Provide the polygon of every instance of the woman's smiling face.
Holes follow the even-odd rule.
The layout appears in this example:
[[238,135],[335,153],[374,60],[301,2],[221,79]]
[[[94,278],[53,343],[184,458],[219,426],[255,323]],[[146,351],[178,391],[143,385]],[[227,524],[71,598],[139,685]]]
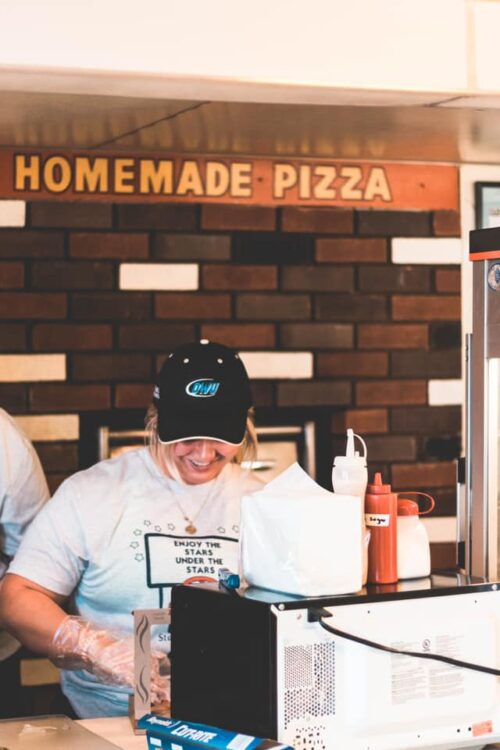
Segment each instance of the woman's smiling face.
[[194,439],[176,442],[173,446],[172,458],[182,480],[187,484],[201,484],[215,479],[223,469],[236,455],[240,446],[234,445],[211,439]]

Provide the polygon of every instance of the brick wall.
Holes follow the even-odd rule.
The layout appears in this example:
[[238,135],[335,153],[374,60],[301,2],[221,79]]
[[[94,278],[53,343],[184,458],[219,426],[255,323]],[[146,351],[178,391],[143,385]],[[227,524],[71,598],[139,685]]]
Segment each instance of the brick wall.
[[330,432],[327,457],[342,449],[345,428],[351,426],[365,437],[368,447],[370,472],[380,469],[396,489],[420,489],[436,495],[438,515],[454,513],[454,458],[459,454],[461,409],[451,394],[461,375],[460,272],[452,238],[459,236],[459,217],[453,212],[398,212],[288,207],[283,209],[221,205],[126,205],[44,202],[27,204],[24,223],[3,221],[0,200],[0,404],[15,415],[23,415],[23,424],[34,438],[52,487],[79,467],[78,416],[88,412],[142,409],[149,401],[153,376],[168,349],[200,336],[217,340],[242,350],[253,378],[257,410],[272,407],[298,408],[323,417]]

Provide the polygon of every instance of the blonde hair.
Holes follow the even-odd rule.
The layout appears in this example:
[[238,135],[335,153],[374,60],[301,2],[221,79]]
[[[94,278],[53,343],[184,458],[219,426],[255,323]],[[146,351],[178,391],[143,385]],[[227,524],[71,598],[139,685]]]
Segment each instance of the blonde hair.
[[[173,459],[174,443],[164,444],[160,442],[158,431],[158,412],[156,406],[152,403],[149,407],[145,417],[145,425],[146,435],[145,440],[153,458],[164,474],[182,483],[182,480]],[[254,419],[254,410],[252,406],[247,413],[246,426],[243,439],[233,460],[236,464],[248,463],[250,468],[252,462],[256,459],[258,442]]]

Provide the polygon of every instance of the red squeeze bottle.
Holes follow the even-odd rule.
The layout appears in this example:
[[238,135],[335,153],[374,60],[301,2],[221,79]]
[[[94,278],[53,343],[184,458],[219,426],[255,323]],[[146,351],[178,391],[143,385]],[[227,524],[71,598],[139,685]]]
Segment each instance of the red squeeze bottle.
[[391,486],[382,482],[381,473],[375,473],[373,484],[368,484],[365,499],[365,523],[370,531],[370,539],[368,551],[368,582],[381,584],[392,583],[398,581],[397,560],[397,493],[391,492]]

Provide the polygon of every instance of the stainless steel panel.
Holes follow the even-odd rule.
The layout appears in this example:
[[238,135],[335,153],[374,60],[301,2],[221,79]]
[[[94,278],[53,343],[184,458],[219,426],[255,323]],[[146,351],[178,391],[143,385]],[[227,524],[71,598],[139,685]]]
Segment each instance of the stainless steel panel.
[[498,531],[499,478],[498,473],[500,444],[499,439],[500,422],[499,401],[500,377],[500,290],[488,285],[489,272],[496,261],[474,261],[473,276],[473,319],[471,383],[468,389],[467,428],[468,472],[467,485],[470,491],[470,522],[471,534],[470,557],[470,575],[496,578],[498,573]]

